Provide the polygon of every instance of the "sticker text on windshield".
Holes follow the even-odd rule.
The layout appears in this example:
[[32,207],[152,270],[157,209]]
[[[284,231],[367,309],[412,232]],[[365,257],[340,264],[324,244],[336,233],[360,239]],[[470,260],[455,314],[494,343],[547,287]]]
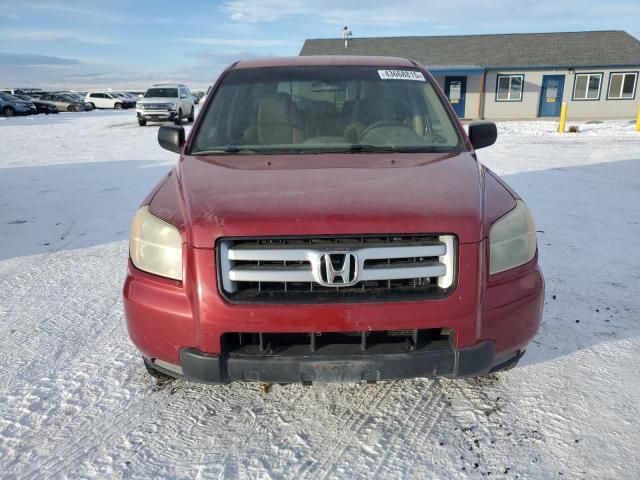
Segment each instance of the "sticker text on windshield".
[[422,82],[426,81],[422,73],[418,71],[404,70],[378,70],[379,77],[384,80],[405,80],[422,81]]

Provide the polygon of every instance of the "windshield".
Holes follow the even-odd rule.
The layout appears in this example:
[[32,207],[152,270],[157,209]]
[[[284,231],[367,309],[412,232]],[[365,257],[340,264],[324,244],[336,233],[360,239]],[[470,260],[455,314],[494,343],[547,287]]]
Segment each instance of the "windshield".
[[218,88],[199,128],[191,149],[191,154],[246,153],[276,153],[394,151],[403,152],[456,151],[461,149],[461,142],[457,130],[433,86],[420,71],[412,69],[393,70],[369,67],[279,67],[230,71]]
[[81,99],[70,94],[64,94],[66,95],[62,95],[63,99],[69,102],[77,102]]
[[144,96],[147,98],[155,97],[178,98],[178,92],[177,88],[152,88],[148,89]]

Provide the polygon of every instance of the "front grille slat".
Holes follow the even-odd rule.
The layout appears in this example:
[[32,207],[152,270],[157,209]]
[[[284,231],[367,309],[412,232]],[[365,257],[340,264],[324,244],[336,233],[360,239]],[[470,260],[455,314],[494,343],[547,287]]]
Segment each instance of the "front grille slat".
[[[369,302],[434,298],[444,297],[451,289],[455,275],[456,242],[452,235],[390,235],[382,236],[241,239],[222,239],[218,245],[218,269],[222,295],[234,302],[265,303],[320,303],[365,301]],[[332,278],[328,278],[328,268],[333,269]],[[330,252],[332,257],[323,257]],[[344,271],[347,261],[350,266]]]

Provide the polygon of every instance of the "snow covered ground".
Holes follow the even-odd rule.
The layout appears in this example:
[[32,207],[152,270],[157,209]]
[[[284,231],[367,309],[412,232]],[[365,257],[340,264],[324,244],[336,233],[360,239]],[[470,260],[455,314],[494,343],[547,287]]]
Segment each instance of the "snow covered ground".
[[256,384],[205,386],[178,381],[159,386],[148,377],[126,333],[120,297],[126,262],[129,221],[144,196],[177,159],[156,145],[156,127],[139,128],[132,112],[96,112],[0,120],[0,478],[11,478],[385,478],[640,478],[640,136],[627,121],[581,124],[581,134],[555,135],[555,122],[506,122],[501,124],[498,144],[479,152],[481,160],[503,176],[531,206],[535,216],[547,290],[543,325],[521,364],[513,371],[472,381],[426,380],[385,382],[374,385],[276,386],[265,395]]

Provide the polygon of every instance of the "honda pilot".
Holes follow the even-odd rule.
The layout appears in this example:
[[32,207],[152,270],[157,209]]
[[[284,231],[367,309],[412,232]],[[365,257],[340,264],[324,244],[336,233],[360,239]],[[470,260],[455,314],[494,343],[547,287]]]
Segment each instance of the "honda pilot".
[[177,165],[147,196],[133,219],[130,238],[128,272],[124,286],[124,307],[129,333],[151,374],[214,384],[235,381],[280,382],[354,382],[437,376],[457,378],[478,376],[515,367],[540,325],[545,287],[537,258],[536,230],[528,206],[500,177],[479,162],[475,151],[496,142],[496,125],[484,121],[470,123],[467,134],[434,79],[425,68],[412,60],[376,57],[308,57],[244,60],[226,68],[212,89],[187,139],[182,126],[162,126],[157,135],[161,146],[180,155]]

